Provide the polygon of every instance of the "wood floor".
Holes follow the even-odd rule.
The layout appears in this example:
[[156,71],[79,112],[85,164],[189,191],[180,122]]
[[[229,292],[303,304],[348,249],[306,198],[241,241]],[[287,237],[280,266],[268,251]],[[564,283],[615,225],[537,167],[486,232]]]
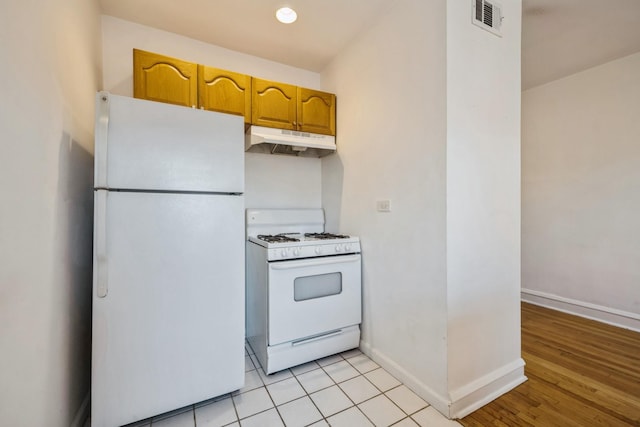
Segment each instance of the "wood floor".
[[529,304],[522,303],[522,356],[526,363],[525,371],[528,381],[480,409],[458,421],[466,427],[507,426],[574,426],[578,427],[605,426],[640,426],[640,333],[619,328]]

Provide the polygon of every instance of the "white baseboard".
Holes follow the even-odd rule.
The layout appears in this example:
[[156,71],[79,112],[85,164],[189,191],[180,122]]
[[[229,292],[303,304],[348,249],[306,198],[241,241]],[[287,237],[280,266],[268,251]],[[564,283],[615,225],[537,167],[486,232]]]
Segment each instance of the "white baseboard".
[[635,313],[628,312],[599,305],[577,300],[539,291],[523,288],[521,291],[521,297],[522,301],[586,318],[619,327],[635,331],[640,332],[640,315]]
[[461,418],[486,404],[520,384],[528,379],[524,376],[524,361],[520,358],[514,362],[483,377],[451,393],[449,397],[445,397],[437,393],[380,351],[371,347],[369,343],[361,341],[360,349],[372,359],[446,417],[452,419]]
[[524,368],[525,362],[521,357],[514,361],[464,386],[450,392],[450,397],[451,403],[449,411],[449,418],[456,419],[462,418],[504,394],[527,380],[524,374]]
[[70,427],[83,427],[85,422],[90,414],[90,392],[88,392],[82,402]]
[[421,382],[413,375],[407,371],[390,358],[378,350],[372,348],[370,344],[364,341],[360,341],[360,348],[363,352],[387,371],[441,413],[449,418],[449,403],[448,399],[440,395],[425,384]]

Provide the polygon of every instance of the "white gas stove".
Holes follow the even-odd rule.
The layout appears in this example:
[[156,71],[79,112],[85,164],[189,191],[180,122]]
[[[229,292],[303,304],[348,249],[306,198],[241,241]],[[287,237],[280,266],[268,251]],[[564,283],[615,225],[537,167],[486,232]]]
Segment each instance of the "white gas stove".
[[361,314],[361,265],[360,242],[358,237],[324,232],[324,211],[320,209],[248,209],[247,214],[247,338],[264,370],[268,374],[293,366],[359,346]]

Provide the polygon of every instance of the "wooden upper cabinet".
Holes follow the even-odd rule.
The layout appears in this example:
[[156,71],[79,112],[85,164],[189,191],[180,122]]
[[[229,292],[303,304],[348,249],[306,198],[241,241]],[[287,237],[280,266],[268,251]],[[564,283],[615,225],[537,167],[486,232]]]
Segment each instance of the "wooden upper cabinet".
[[197,64],[140,50],[134,48],[134,97],[150,100],[169,103],[191,107],[197,106]]
[[331,135],[336,134],[336,98],[334,94],[261,79],[242,74],[185,61],[145,51],[133,49],[134,73],[134,97],[243,116],[246,123],[268,127]]
[[297,130],[297,88],[296,86],[254,78],[252,80],[252,118],[251,123],[255,125],[293,130]]
[[251,123],[255,125],[331,135],[335,135],[335,110],[336,100],[334,94],[294,86],[282,83],[252,78],[252,118]]
[[198,65],[198,88],[199,106],[203,109],[244,116],[246,124],[251,122],[251,76],[202,65]]
[[335,135],[336,127],[335,95],[334,94],[303,88],[298,88],[298,107],[297,112],[298,130],[306,132]]

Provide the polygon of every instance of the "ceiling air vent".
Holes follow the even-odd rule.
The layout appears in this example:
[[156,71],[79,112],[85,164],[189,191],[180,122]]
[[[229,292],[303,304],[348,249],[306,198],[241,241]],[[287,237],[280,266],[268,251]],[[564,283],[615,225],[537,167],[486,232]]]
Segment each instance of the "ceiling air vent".
[[492,1],[482,0],[473,0],[473,23],[478,26],[491,32],[496,35],[501,36],[500,29],[503,17],[502,18],[501,6]]

